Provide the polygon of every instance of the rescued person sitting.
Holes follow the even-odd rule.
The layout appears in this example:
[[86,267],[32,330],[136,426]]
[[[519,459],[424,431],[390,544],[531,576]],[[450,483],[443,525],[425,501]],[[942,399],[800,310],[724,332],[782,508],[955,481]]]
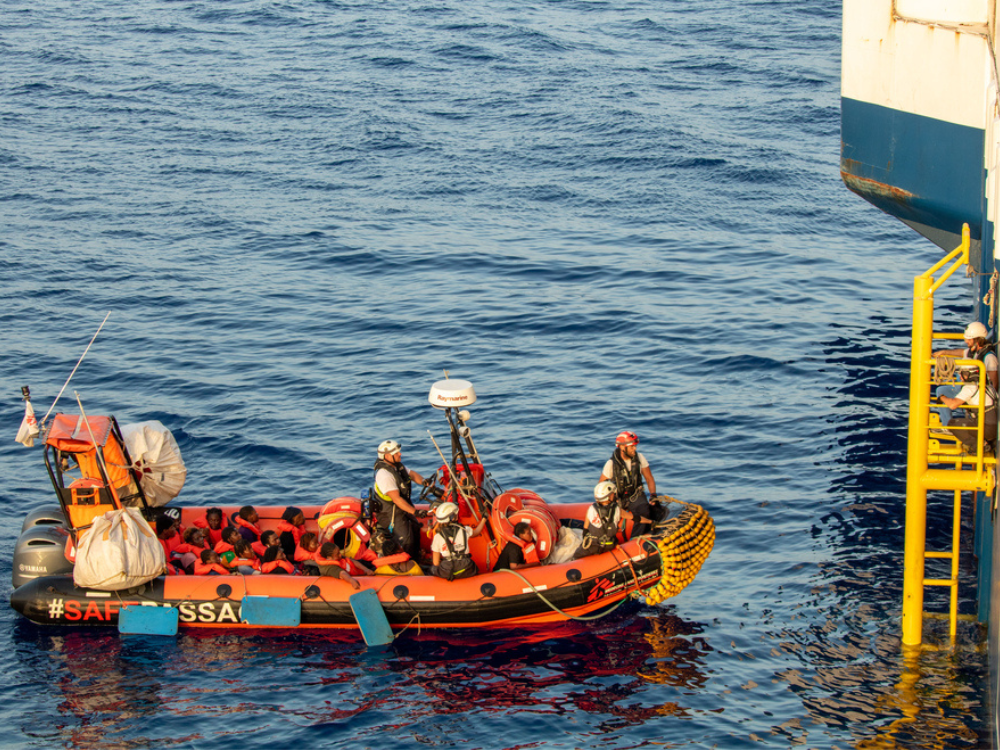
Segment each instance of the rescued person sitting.
[[433,564],[430,570],[431,574],[450,580],[478,575],[478,568],[470,553],[469,546],[470,539],[480,534],[485,526],[486,518],[482,518],[474,529],[457,523],[459,508],[455,503],[447,502],[437,507],[434,512],[437,524],[431,546]]
[[423,575],[424,573],[419,564],[410,557],[398,544],[392,536],[376,532],[372,536],[370,543],[372,556],[370,560],[366,559],[374,570],[374,575]]
[[497,560],[494,570],[515,570],[521,568],[528,567],[531,563],[526,562],[524,551],[528,546],[534,544],[534,537],[529,523],[522,521],[515,525],[513,531],[516,540],[508,541]]
[[304,532],[295,546],[294,561],[297,565],[313,559],[319,554],[320,546],[316,534],[312,532]]
[[347,582],[355,589],[360,589],[360,584],[353,576],[360,576],[371,575],[372,571],[368,567],[356,560],[344,557],[339,546],[332,542],[326,542],[320,547],[318,556],[306,563],[309,569],[315,568],[321,576],[337,577]]
[[195,562],[194,567],[194,575],[231,575],[230,571],[220,563],[219,555],[211,550],[206,549],[201,552],[199,561]]
[[260,569],[262,574],[268,574],[293,575],[297,574],[292,563],[288,561],[281,546],[268,547],[262,560]]
[[221,540],[221,534],[223,527],[224,514],[220,508],[208,508],[204,517],[195,520],[193,525],[205,531],[208,542],[211,548]]
[[253,575],[259,573],[260,569],[260,562],[258,557],[253,548],[251,543],[244,539],[240,539],[235,542],[234,549],[234,557],[229,566],[232,569],[242,575]]

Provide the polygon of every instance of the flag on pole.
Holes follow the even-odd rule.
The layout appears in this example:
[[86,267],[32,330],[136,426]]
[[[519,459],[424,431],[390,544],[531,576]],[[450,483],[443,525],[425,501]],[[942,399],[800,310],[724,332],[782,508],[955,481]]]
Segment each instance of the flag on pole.
[[35,438],[39,435],[39,430],[32,406],[30,400],[26,400],[25,414],[15,440],[27,447],[33,447]]

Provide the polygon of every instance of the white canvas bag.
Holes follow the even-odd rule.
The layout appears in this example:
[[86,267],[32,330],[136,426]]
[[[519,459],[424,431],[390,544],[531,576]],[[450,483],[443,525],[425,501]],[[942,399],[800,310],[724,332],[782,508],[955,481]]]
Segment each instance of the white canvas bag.
[[110,511],[97,518],[79,542],[74,570],[74,582],[77,586],[107,591],[114,591],[135,587],[164,573],[166,563],[164,549],[156,535],[137,509],[126,508],[121,510]]

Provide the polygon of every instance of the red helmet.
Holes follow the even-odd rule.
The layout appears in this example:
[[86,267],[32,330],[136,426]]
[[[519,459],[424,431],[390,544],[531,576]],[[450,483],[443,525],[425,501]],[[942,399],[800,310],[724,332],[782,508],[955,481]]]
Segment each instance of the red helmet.
[[616,436],[616,445],[620,446],[629,445],[637,445],[639,442],[639,438],[635,433],[628,431],[623,431]]

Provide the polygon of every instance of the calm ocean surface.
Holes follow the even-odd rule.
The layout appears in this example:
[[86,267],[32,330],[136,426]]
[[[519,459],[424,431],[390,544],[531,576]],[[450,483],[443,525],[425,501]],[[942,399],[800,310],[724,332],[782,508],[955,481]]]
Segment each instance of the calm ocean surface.
[[[405,633],[388,652],[367,652],[359,636],[310,633],[248,638],[204,631],[164,640],[35,627],[0,606],[0,744],[11,747],[203,748],[364,747],[495,748],[972,748],[985,731],[986,657],[976,627],[963,623],[954,649],[940,624],[928,625],[928,652],[904,659],[899,642],[908,338],[912,279],[940,256],[936,248],[848,192],[838,178],[840,7],[822,0],[511,0],[371,1],[7,0],[0,5],[0,262],[3,271],[0,452],[0,590],[10,593],[10,554],[26,510],[54,501],[39,452],[14,444],[26,383],[42,416],[107,311],[112,316],[58,406],[75,413],[74,389],[89,413],[114,413],[122,423],[158,418],[175,432],[190,472],[180,503],[316,503],[367,487],[376,444],[390,436],[403,442],[407,464],[425,474],[439,463],[426,431],[446,435],[444,419],[425,400],[445,369],[477,386],[472,426],[488,466],[503,486],[528,486],[553,502],[586,500],[620,429],[638,432],[662,492],[707,506],[719,527],[716,548],[694,585],[661,606],[628,605],[596,625],[539,632]],[[940,320],[959,330],[965,322],[967,287],[955,280]]]

